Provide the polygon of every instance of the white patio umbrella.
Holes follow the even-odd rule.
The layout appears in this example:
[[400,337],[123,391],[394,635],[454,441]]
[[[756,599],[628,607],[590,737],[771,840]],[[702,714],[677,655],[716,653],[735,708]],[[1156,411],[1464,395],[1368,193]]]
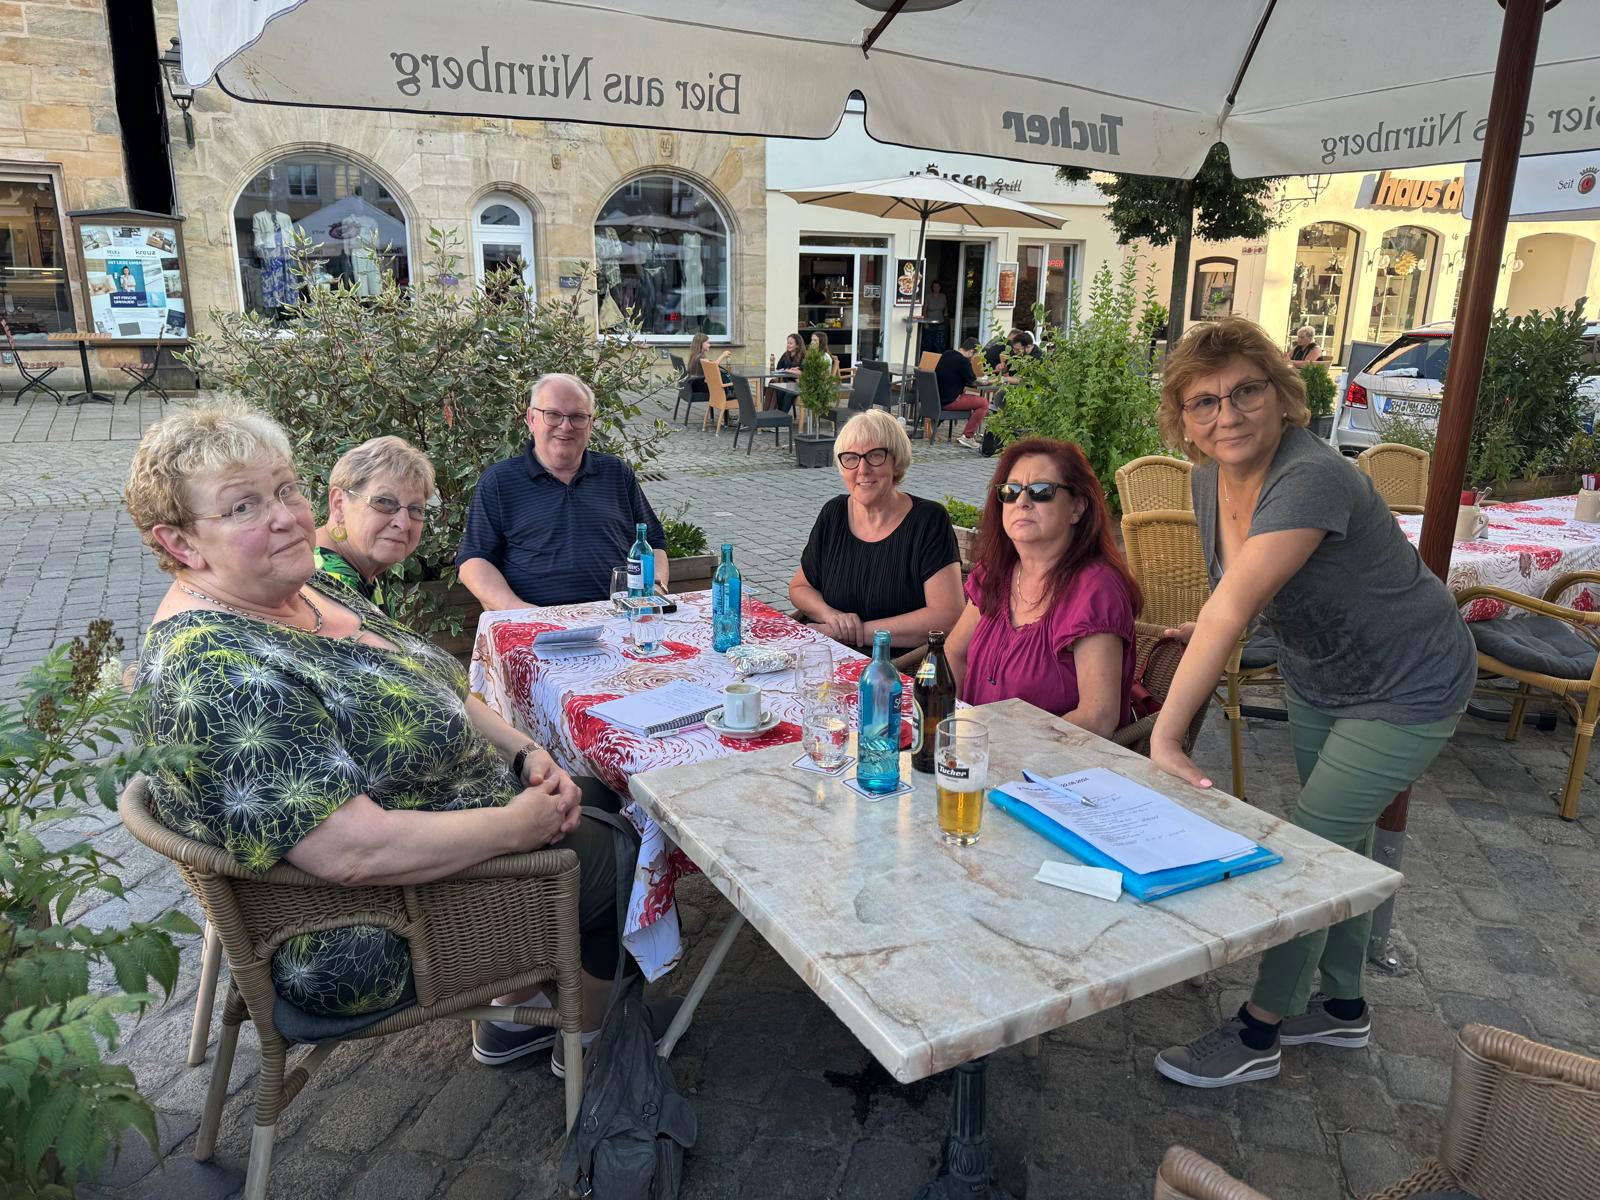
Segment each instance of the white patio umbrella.
[[[919,220],[916,258],[919,271],[924,258],[927,227],[930,220],[983,227],[1002,225],[1060,229],[1066,219],[1044,210],[933,175],[914,175],[886,179],[823,185],[783,193],[800,203],[869,214],[886,219]],[[906,378],[911,342],[909,326],[903,351],[901,378]]]

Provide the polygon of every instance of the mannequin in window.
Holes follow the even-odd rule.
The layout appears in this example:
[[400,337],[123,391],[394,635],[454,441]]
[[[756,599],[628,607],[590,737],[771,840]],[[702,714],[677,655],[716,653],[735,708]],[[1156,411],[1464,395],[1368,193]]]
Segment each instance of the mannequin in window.
[[640,271],[640,304],[644,313],[644,328],[647,333],[669,332],[665,327],[663,308],[667,299],[668,285],[666,251],[657,232],[653,230],[647,230],[642,244],[643,258]]
[[702,255],[703,237],[698,232],[685,232],[680,239],[680,260],[682,264],[682,284],[679,308],[685,319],[700,318],[706,311],[706,301]]
[[260,272],[262,305],[274,315],[294,300],[290,256],[293,245],[295,227],[293,218],[279,207],[282,191],[273,170],[269,167],[268,176],[272,199],[268,206],[252,215],[251,226],[254,257]]
[[[628,306],[622,293],[622,281],[621,260],[623,253],[623,244],[614,227],[607,225],[601,227],[596,237],[597,282],[600,295],[611,300],[619,315],[626,313]],[[602,328],[607,327],[602,319]]]
[[347,219],[344,225],[349,239],[347,251],[353,284],[362,297],[375,297],[382,291],[382,271],[377,248],[378,225],[367,215],[357,215]]

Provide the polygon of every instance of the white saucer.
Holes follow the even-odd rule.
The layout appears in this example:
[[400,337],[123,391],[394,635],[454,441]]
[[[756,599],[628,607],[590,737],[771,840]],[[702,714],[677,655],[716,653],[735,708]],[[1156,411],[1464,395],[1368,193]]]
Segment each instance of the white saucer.
[[704,719],[706,726],[718,735],[735,738],[755,737],[770,731],[780,723],[780,718],[770,710],[764,710],[760,722],[756,727],[745,729],[736,729],[726,726],[723,722],[723,708],[719,706],[709,711]]

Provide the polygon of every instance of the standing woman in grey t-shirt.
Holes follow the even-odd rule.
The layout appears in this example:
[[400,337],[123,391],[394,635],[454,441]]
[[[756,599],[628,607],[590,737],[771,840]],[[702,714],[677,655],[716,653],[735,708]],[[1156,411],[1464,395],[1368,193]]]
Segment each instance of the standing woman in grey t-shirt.
[[[1447,589],[1426,569],[1367,477],[1309,432],[1303,381],[1263,329],[1249,321],[1231,318],[1191,329],[1166,361],[1159,419],[1163,437],[1194,460],[1193,502],[1213,589],[1196,622],[1177,632],[1189,645],[1152,735],[1151,758],[1162,769],[1199,787],[1211,784],[1179,745],[1192,716],[1211,698],[1229,653],[1258,614],[1276,635],[1296,765],[1302,784],[1290,820],[1357,853],[1369,853],[1375,821],[1394,796],[1418,779],[1450,739],[1476,679],[1474,644]],[[1365,914],[1267,951],[1250,1001],[1218,1029],[1156,1056],[1160,1074],[1191,1086],[1216,1087],[1277,1076],[1281,1045],[1314,1043],[1351,1048],[1366,1046],[1371,1026],[1361,979],[1371,915]]]

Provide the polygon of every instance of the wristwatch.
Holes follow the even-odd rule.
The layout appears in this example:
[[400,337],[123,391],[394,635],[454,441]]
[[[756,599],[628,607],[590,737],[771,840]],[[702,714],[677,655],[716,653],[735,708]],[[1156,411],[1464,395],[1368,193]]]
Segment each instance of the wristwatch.
[[530,753],[541,748],[535,743],[529,742],[516,752],[512,760],[513,774],[520,784],[525,782],[524,769],[527,758]]

